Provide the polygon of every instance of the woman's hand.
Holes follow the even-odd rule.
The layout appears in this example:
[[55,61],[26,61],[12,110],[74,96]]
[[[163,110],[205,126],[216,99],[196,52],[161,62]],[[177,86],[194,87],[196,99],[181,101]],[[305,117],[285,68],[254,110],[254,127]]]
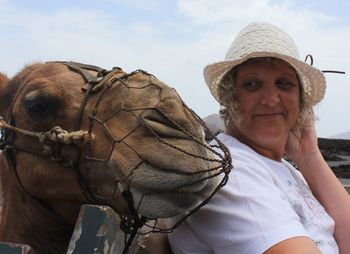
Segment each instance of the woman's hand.
[[298,133],[294,133],[290,132],[288,138],[285,149],[287,156],[297,164],[297,166],[304,161],[313,157],[313,156],[320,155],[320,151],[318,145],[317,136],[315,128],[315,122],[313,119],[308,126],[307,126]]

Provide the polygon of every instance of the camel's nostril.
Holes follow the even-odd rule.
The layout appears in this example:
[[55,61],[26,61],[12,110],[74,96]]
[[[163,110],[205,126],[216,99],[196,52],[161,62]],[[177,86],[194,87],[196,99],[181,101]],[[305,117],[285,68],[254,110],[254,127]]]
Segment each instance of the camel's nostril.
[[157,135],[161,137],[168,138],[180,138],[187,139],[192,136],[196,136],[198,138],[202,139],[204,136],[204,132],[203,128],[199,125],[194,128],[193,123],[183,121],[183,119],[171,119],[157,112],[151,111],[153,112],[147,111],[142,115],[142,121],[146,128],[153,132]]

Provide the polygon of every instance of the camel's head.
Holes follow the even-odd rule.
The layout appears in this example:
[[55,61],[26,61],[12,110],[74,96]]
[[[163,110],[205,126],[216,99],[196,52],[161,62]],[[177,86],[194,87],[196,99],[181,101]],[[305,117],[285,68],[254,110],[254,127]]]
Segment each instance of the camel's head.
[[[208,145],[205,140],[203,123],[183,102],[175,91],[150,74],[140,71],[127,74],[121,70],[115,69],[109,73],[98,68],[71,63],[52,62],[44,64],[35,64],[27,67],[11,80],[1,76],[0,94],[2,103],[0,108],[6,122],[5,147],[15,146],[14,155],[18,177],[27,191],[38,199],[47,201],[54,209],[57,203],[90,202],[109,205],[119,213],[129,213],[136,209],[139,214],[152,218],[175,216],[198,204],[209,197],[222,179],[219,175],[229,168],[229,157],[224,147]],[[56,125],[62,128],[53,130]]]

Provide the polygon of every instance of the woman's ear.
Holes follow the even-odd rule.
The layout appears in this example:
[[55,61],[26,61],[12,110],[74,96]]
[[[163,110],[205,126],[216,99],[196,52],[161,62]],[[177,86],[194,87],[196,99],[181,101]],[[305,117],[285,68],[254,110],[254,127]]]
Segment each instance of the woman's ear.
[[1,73],[0,74],[0,116],[4,116],[4,111],[5,113],[7,103],[10,99],[9,97],[8,99],[7,93],[9,82],[10,81],[6,75]]

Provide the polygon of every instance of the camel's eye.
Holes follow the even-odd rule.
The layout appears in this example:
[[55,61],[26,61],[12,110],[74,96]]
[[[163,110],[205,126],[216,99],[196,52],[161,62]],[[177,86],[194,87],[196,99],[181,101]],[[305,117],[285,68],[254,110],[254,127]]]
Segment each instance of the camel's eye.
[[36,119],[51,116],[55,117],[57,114],[59,103],[56,97],[38,94],[34,95],[32,94],[28,94],[24,99],[23,104],[24,102],[24,107],[26,112],[31,118],[35,118]]

